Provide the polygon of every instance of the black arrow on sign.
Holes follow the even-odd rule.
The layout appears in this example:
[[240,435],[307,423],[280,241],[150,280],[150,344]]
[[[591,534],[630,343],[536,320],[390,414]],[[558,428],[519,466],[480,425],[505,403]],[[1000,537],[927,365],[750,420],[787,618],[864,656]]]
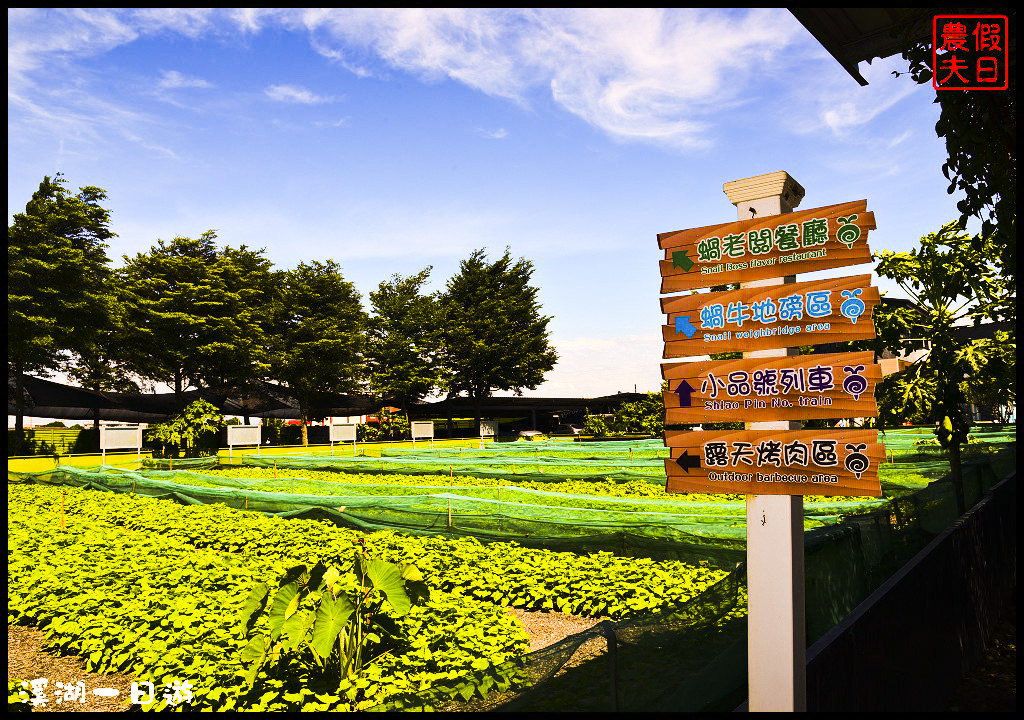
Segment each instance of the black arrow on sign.
[[680,407],[691,407],[691,395],[695,390],[684,378],[680,383],[675,392],[678,393],[679,397]]
[[676,461],[679,466],[689,475],[689,468],[698,468],[701,466],[699,457],[695,456],[692,457],[688,455],[688,451],[684,450],[681,456]]

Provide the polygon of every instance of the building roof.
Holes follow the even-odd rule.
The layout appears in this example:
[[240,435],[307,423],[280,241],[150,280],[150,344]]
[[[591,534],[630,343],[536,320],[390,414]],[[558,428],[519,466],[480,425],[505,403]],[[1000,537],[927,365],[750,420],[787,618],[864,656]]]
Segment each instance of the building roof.
[[930,24],[919,21],[934,14],[934,9],[928,8],[788,8],[791,13],[839,63],[855,79],[863,86],[869,84],[858,70],[859,62],[865,61],[869,63],[876,57],[883,58],[899,53],[912,42],[930,37]]

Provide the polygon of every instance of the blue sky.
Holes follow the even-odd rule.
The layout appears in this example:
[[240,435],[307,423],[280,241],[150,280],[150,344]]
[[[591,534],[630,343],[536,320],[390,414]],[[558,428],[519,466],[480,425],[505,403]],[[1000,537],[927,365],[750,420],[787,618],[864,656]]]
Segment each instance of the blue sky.
[[[659,388],[661,351],[657,233],[734,220],[737,214],[721,189],[726,181],[784,169],[806,188],[802,209],[866,198],[879,226],[869,237],[872,250],[906,250],[958,214],[940,169],[946,152],[933,130],[938,114],[932,89],[891,73],[907,67],[895,57],[860,66],[870,86],[860,87],[785,10],[550,9],[362,10],[56,10],[8,9],[8,215],[20,212],[44,175],[63,172],[71,186],[95,185],[106,189],[114,233],[108,252],[115,265],[162,240],[216,230],[221,244],[262,248],[279,269],[333,257],[364,298],[384,279],[433,266],[431,289],[440,289],[476,247],[496,259],[506,248],[535,264],[534,281],[561,361],[532,395],[581,397]],[[830,276],[867,272],[860,266],[829,271]]]

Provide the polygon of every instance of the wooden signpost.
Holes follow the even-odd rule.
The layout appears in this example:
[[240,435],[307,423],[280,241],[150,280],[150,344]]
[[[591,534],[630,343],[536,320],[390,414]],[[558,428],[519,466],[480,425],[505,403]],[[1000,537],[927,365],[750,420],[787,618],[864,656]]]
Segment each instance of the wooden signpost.
[[671,457],[665,460],[668,492],[730,493],[772,495],[881,496],[877,466],[884,458],[884,447],[877,443],[877,431],[860,429],[830,430],[770,431],[666,431],[666,443],[671,449]]
[[746,430],[716,431],[665,430],[670,456],[665,462],[668,492],[739,493],[747,495],[748,667],[750,711],[806,710],[802,495],[881,496],[877,467],[885,456],[874,429],[800,429],[800,420],[874,417],[878,414],[873,394],[881,373],[870,352],[797,355],[794,347],[875,338],[872,314],[880,299],[869,274],[795,283],[794,275],[871,262],[866,236],[876,225],[864,199],[794,213],[805,192],[786,172],[779,172],[726,183],[724,190],[737,209],[738,221],[660,234],[662,295],[738,283],[741,289],[662,297],[661,305],[668,318],[663,330],[664,358],[682,358],[741,351],[745,358],[663,364],[663,377],[670,382],[665,397],[666,425],[745,421]]
[[867,232],[875,227],[874,214],[866,211],[866,199],[809,210],[662,234],[658,236],[659,246],[665,249],[665,259],[661,262],[662,294],[737,282],[746,282],[870,262],[871,257],[867,242]]
[[667,313],[669,324],[662,327],[666,358],[695,356],[703,354],[803,346],[875,338],[872,311],[880,301],[878,289],[870,286],[871,275],[863,275],[710,293],[704,293],[662,298],[662,310]]
[[869,417],[878,415],[873,391],[881,376],[880,366],[873,364],[873,352],[804,355],[781,358],[758,358],[666,364],[662,366],[663,378],[669,381],[669,390],[663,393],[667,425],[719,422],[747,421],[755,413],[761,420],[786,420]]

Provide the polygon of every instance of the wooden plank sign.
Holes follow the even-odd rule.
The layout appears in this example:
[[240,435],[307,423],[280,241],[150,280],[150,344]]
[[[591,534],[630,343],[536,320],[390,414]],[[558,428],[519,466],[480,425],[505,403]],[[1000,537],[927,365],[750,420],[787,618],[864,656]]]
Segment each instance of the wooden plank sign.
[[866,211],[866,199],[825,207],[662,234],[658,234],[659,246],[665,250],[665,259],[660,262],[662,279],[661,293],[666,294],[736,282],[747,282],[871,262],[871,254],[867,242],[868,231],[876,228],[873,213]]
[[711,293],[701,293],[661,298],[662,311],[668,314],[669,325],[663,326],[664,358],[687,357],[715,353],[791,347],[875,338],[872,311],[880,301],[879,291],[870,284],[871,274]]
[[686,492],[779,495],[881,496],[877,465],[884,460],[884,446],[877,443],[877,430],[852,429],[848,430],[678,431],[666,431],[665,442],[670,448],[670,458],[665,460],[667,478],[666,491],[670,493]]
[[873,389],[881,378],[881,367],[873,363],[873,352],[864,352],[793,356],[782,358],[752,358],[732,360],[676,363],[661,366],[663,377],[669,381],[669,390],[664,393],[665,424],[747,421],[756,416],[758,421],[869,417],[878,415]]

